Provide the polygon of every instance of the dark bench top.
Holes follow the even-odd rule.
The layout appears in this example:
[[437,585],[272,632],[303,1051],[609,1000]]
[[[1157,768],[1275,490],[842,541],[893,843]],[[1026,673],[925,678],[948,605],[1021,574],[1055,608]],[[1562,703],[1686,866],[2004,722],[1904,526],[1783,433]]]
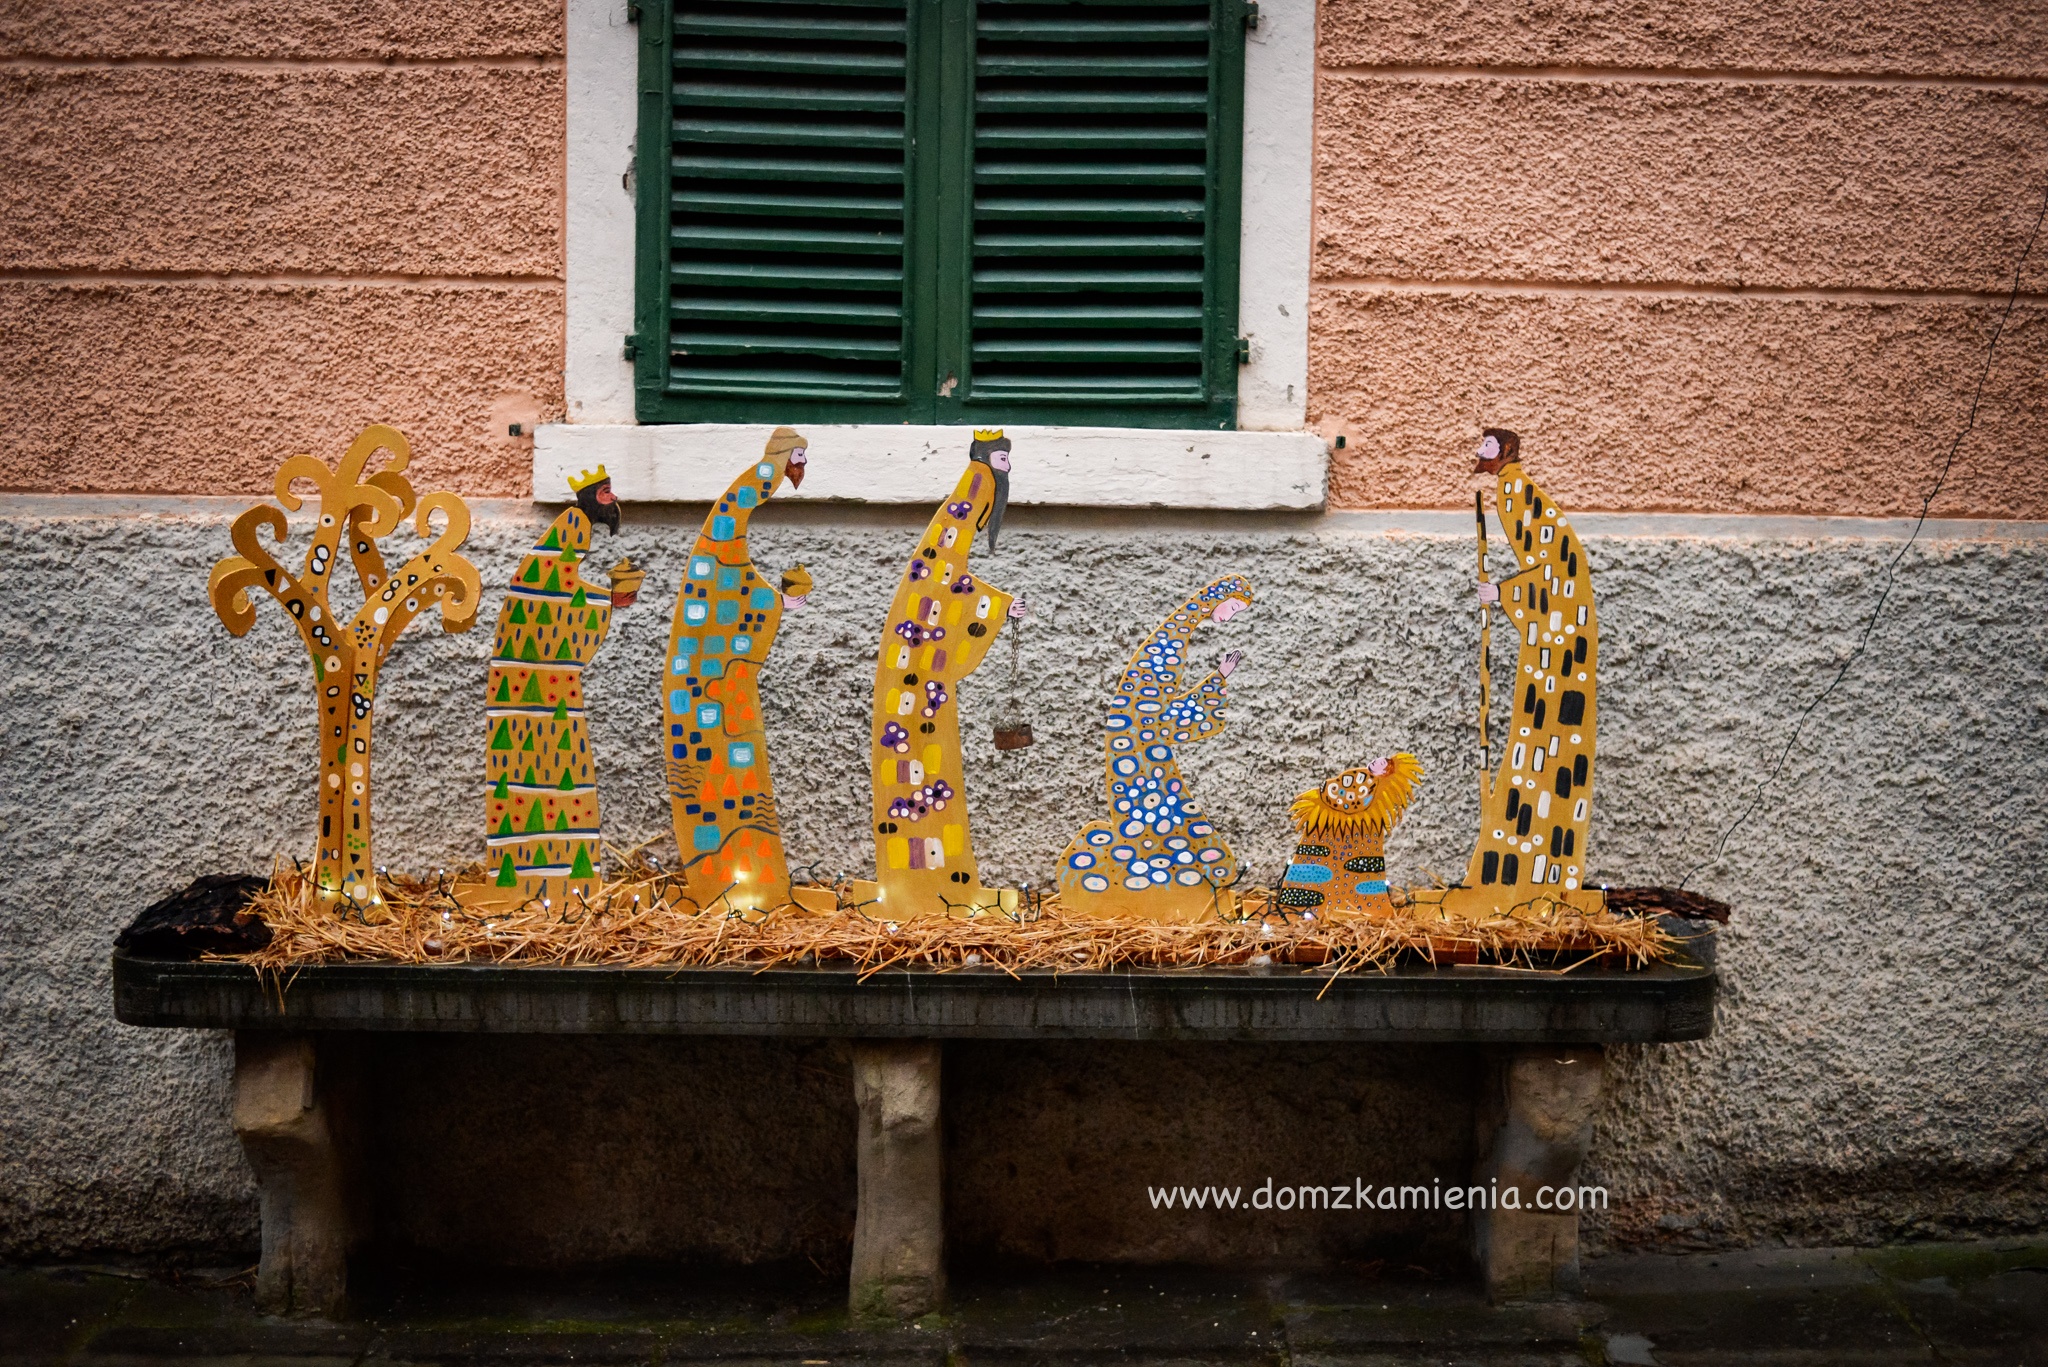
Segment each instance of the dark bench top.
[[188,1028],[896,1037],[1579,1043],[1677,1041],[1704,1038],[1712,1029],[1717,984],[1709,937],[1694,942],[1701,960],[1631,971],[1587,967],[1561,974],[1482,967],[1410,967],[1329,977],[1292,967],[1051,973],[884,971],[862,980],[852,968],[577,968],[363,964],[313,966],[263,978],[245,965],[158,960],[114,954],[115,1015],[129,1025]]

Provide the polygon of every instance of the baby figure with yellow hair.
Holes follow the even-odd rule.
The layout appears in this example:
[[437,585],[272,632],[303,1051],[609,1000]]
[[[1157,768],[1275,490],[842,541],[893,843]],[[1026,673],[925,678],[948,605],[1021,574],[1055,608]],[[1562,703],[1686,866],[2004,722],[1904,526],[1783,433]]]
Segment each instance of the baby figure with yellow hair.
[[1403,815],[1424,772],[1414,755],[1402,752],[1341,772],[1298,797],[1289,809],[1299,840],[1276,897],[1281,908],[1319,915],[1387,916],[1394,911],[1386,883],[1385,839]]

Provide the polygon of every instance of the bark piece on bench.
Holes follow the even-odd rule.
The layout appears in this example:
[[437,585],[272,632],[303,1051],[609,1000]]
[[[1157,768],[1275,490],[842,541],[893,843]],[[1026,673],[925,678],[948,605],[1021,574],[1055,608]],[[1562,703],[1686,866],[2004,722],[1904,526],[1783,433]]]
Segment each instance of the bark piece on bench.
[[1480,1110],[1482,1156],[1476,1176],[1479,1184],[1497,1189],[1499,1201],[1512,1189],[1520,1206],[1473,1212],[1474,1255],[1492,1301],[1561,1299],[1579,1294],[1579,1214],[1576,1208],[1565,1210],[1539,1208],[1538,1192],[1550,1188],[1554,1208],[1557,1188],[1574,1187],[1588,1145],[1604,1081],[1604,1050],[1599,1046],[1520,1047],[1497,1057]]
[[335,1317],[344,1309],[347,1289],[347,1263],[361,1227],[352,1199],[347,1156],[336,1111],[333,1061],[322,1059],[311,1036],[283,1032],[237,1031],[233,1124],[259,1184],[262,1244],[256,1287],[257,1307],[267,1313]]
[[857,1212],[850,1281],[850,1306],[857,1319],[908,1321],[938,1309],[944,1297],[942,1162],[940,1119],[940,1044],[932,1040],[862,1041],[854,1049],[854,1086],[859,1115]]

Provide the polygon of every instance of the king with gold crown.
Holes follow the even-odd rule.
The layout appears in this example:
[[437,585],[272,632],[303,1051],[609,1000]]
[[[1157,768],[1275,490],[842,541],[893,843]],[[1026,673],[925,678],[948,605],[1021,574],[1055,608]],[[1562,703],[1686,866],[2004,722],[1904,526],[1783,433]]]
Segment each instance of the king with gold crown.
[[583,672],[608,634],[612,609],[630,604],[644,577],[628,558],[611,567],[607,591],[593,592],[580,573],[597,522],[617,534],[622,514],[603,466],[569,481],[576,501],[552,521],[521,562],[500,609],[487,677],[487,884],[464,900],[513,904],[539,898],[559,907],[572,895],[592,896],[597,888],[601,830],[595,767],[585,716]]

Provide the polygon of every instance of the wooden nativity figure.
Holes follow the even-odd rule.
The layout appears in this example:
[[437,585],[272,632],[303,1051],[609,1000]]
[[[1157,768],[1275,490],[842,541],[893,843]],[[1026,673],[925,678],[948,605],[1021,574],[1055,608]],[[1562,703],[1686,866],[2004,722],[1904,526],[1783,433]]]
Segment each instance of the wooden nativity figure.
[[1444,895],[1444,908],[1476,916],[1518,913],[1548,901],[1594,906],[1599,896],[1583,891],[1595,750],[1598,626],[1588,553],[1553,500],[1524,472],[1516,433],[1491,427],[1484,432],[1475,471],[1497,479],[1497,511],[1516,569],[1489,584],[1482,570],[1479,592],[1482,603],[1498,605],[1515,632],[1516,657],[1510,725],[1498,770],[1481,775],[1481,828],[1462,884]]
[[891,919],[1015,908],[1016,892],[982,887],[971,838],[958,715],[959,687],[981,664],[1008,618],[1025,616],[1024,604],[971,573],[969,555],[975,532],[986,527],[992,554],[1008,500],[1011,444],[999,430],[974,432],[966,469],[928,524],[899,580],[883,629],[879,650],[869,742],[872,768],[871,822],[877,839],[877,880],[854,883],[854,900]]
[[[468,534],[471,519],[466,505],[453,493],[437,492],[418,500],[405,474],[411,453],[405,437],[391,426],[374,425],[363,430],[333,469],[311,455],[294,455],[280,466],[274,487],[277,506],[266,504],[247,509],[232,523],[231,538],[238,554],[220,560],[210,573],[209,602],[232,635],[245,636],[256,618],[249,590],[268,592],[289,613],[311,660],[318,697],[319,823],[313,881],[322,900],[352,907],[370,921],[389,919],[376,880],[372,843],[372,726],[379,671],[405,627],[422,611],[438,609],[446,632],[464,632],[475,622],[480,592],[478,573],[458,551]],[[319,510],[310,545],[297,573],[287,570],[263,544],[259,530],[281,544],[289,533],[286,512],[303,506],[291,486],[305,480],[317,489]],[[346,623],[335,617],[328,598],[331,578],[345,550],[360,584],[364,602]],[[415,513],[418,532],[432,542],[394,571],[388,568],[378,542]],[[390,455],[380,470],[366,477],[367,462],[381,449]],[[437,534],[430,523],[437,512],[444,518]]]
[[1276,896],[1280,908],[1309,917],[1386,916],[1394,911],[1386,878],[1385,839],[1406,811],[1423,771],[1413,754],[1401,752],[1340,773],[1296,798],[1289,813],[1298,841]]
[[631,602],[645,576],[626,559],[611,568],[607,591],[593,591],[580,573],[598,523],[616,535],[622,514],[603,465],[569,481],[576,501],[552,521],[521,562],[500,608],[487,679],[487,884],[462,889],[463,899],[478,904],[540,902],[560,906],[573,896],[590,899],[599,885],[601,825],[595,761],[585,715],[584,673],[608,634],[612,611]]
[[1230,574],[1212,581],[1180,604],[1133,652],[1110,699],[1104,723],[1105,787],[1109,816],[1083,827],[1062,853],[1058,877],[1062,905],[1078,914],[1135,916],[1162,921],[1189,921],[1234,914],[1234,895],[1226,892],[1239,876],[1238,859],[1195,800],[1180,766],[1176,748],[1211,738],[1225,730],[1226,682],[1242,655],[1231,650],[1199,682],[1184,683],[1198,630],[1228,620],[1252,604],[1252,588],[1244,577]]
[[[663,685],[667,785],[686,894],[698,908],[751,915],[789,904],[792,892],[769,765],[759,681],[785,612],[802,608],[813,582],[801,564],[790,568],[774,583],[752,561],[748,540],[750,517],[787,482],[799,488],[807,467],[807,441],[795,431],[781,426],[769,438],[762,459],[747,466],[712,507],[690,554],[673,616]],[[813,909],[830,909],[835,900],[828,896]]]

